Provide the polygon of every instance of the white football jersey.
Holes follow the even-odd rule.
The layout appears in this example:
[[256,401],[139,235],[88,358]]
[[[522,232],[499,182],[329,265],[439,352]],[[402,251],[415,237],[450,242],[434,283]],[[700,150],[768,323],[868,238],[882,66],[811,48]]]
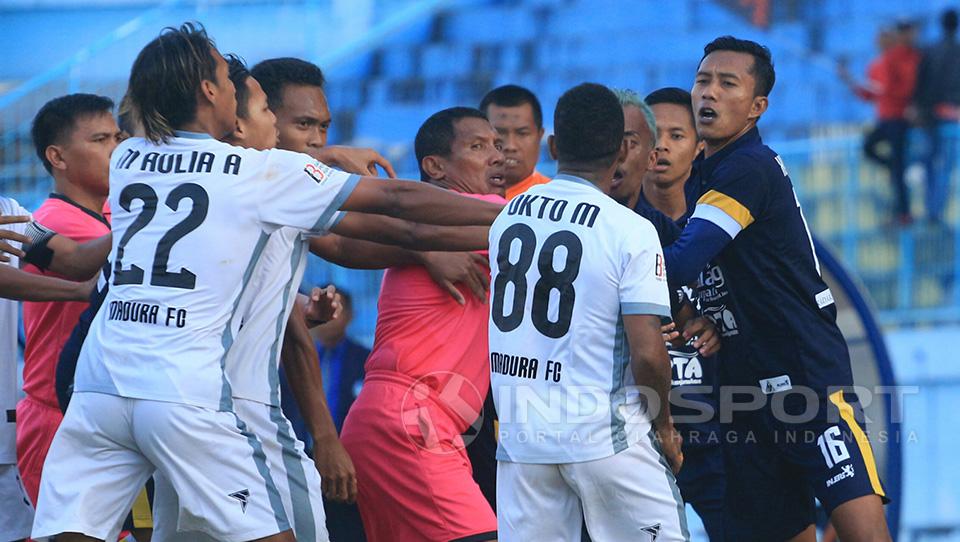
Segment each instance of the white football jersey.
[[[17,373],[18,355],[17,336],[19,314],[17,301],[0,298],[0,464],[16,464],[15,435],[15,411],[18,400]],[[32,214],[13,199],[0,197],[0,215],[4,216]],[[3,226],[5,228],[20,234],[24,233],[26,223],[17,223]],[[19,268],[19,259],[15,256],[9,255],[11,261],[4,265]],[[11,243],[15,247],[19,247],[19,243]]]
[[586,180],[561,174],[547,184],[536,186],[514,198],[498,217],[489,231],[492,290],[489,336],[492,388],[499,418],[498,460],[525,463],[569,463],[605,458],[628,448],[624,407],[640,401],[638,394],[628,394],[626,388],[634,384],[622,314],[669,315],[669,297],[662,254],[656,231],[649,222],[607,196]]
[[224,370],[225,357],[240,327],[242,313],[236,310],[272,232],[286,226],[305,232],[323,230],[357,184],[359,177],[330,169],[306,155],[280,150],[259,151],[231,146],[201,134],[179,132],[167,144],[155,145],[141,138],[129,138],[113,152],[110,175],[110,205],[113,216],[112,281],[107,298],[94,321],[78,362],[74,391],[107,393],[125,397],[182,403],[222,410],[230,409],[232,391]]
[[[233,397],[249,400],[280,407],[279,372],[280,352],[285,331],[306,267],[306,255],[309,249],[308,241],[300,230],[285,227],[275,231],[267,242],[250,284],[238,308],[242,316],[242,325],[234,343],[227,355],[225,368],[233,390]],[[332,228],[344,214],[337,212],[325,229]]]

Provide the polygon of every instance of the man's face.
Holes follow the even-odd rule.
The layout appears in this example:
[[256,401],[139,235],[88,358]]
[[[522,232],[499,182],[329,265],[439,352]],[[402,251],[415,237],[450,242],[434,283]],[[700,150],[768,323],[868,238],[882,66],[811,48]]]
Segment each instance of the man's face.
[[331,121],[331,115],[324,92],[320,87],[307,85],[287,84],[282,89],[282,105],[275,111],[277,128],[279,133],[279,148],[309,154],[325,146],[327,141],[327,134]]
[[69,183],[82,188],[88,193],[104,197],[108,196],[109,186],[109,161],[111,154],[121,140],[121,132],[113,116],[108,112],[104,112],[80,117],[76,119],[74,128],[62,144],[58,145],[63,162],[64,176]]
[[246,118],[238,118],[238,124],[244,135],[243,140],[240,142],[243,146],[260,150],[267,150],[277,147],[278,141],[278,133],[275,114],[269,109],[266,95],[257,80],[251,76],[246,79],[245,83],[248,91],[247,110]]
[[754,57],[747,53],[728,51],[714,51],[704,58],[698,70],[692,92],[697,133],[707,142],[727,140],[743,132],[751,120],[758,118],[763,109],[755,102],[766,99],[753,97],[756,81],[750,72],[754,64]]
[[654,140],[643,113],[637,106],[628,105],[623,108],[624,118],[624,139],[626,143],[627,151],[626,159],[617,167],[611,186],[609,195],[615,200],[622,204],[627,204],[640,190],[643,178],[647,170],[652,164]]
[[236,111],[237,107],[235,86],[229,76],[229,69],[225,60],[217,50],[212,50],[216,65],[215,74],[216,80],[214,84],[216,94],[212,103],[218,124],[219,133],[213,135],[219,139],[229,135],[236,127]]
[[699,151],[699,146],[693,119],[688,108],[680,105],[669,103],[663,103],[652,106],[657,126],[657,142],[655,148],[655,163],[646,174],[655,183],[664,185],[678,182],[684,183],[689,176],[693,161]]
[[486,113],[491,124],[501,138],[504,161],[505,183],[507,187],[512,186],[531,175],[535,169],[539,156],[540,144],[543,134],[543,129],[537,127],[531,105],[526,103],[518,106],[502,107],[491,103],[487,108]]
[[504,157],[497,144],[497,134],[487,120],[472,117],[459,119],[454,126],[455,137],[451,145],[451,151],[448,157],[439,157],[439,161],[443,165],[446,185],[463,189],[469,193],[482,194],[496,193],[501,190],[504,171]]

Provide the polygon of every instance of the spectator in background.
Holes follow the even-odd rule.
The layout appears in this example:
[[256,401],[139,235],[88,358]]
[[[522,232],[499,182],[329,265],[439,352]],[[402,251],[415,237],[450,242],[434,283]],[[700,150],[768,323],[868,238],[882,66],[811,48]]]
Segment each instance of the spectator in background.
[[[934,222],[940,222],[949,196],[949,179],[956,160],[956,125],[960,117],[960,45],[957,41],[958,13],[953,9],[947,9],[941,16],[940,21],[943,34],[941,41],[924,50],[919,67],[914,101],[916,108],[917,122],[928,135],[928,147],[924,162],[926,173],[926,206],[928,218]],[[946,139],[950,144],[943,144]]]
[[[909,196],[904,177],[907,152],[907,138],[909,126],[905,111],[913,96],[920,53],[913,46],[915,31],[912,22],[899,22],[894,32],[883,30],[878,34],[878,45],[882,53],[870,63],[867,73],[868,79],[865,83],[857,83],[842,64],[840,68],[840,76],[853,92],[863,99],[874,102],[876,108],[877,122],[864,141],[864,151],[867,156],[887,168],[896,196],[896,211],[899,224],[911,223]],[[878,151],[882,143],[890,148],[884,155]]]
[[509,200],[533,186],[549,182],[550,178],[543,175],[535,170],[540,154],[540,145],[544,132],[542,118],[542,109],[539,101],[530,90],[516,85],[505,85],[489,91],[482,99],[479,108],[487,117],[499,135],[505,160],[505,177],[506,198]]

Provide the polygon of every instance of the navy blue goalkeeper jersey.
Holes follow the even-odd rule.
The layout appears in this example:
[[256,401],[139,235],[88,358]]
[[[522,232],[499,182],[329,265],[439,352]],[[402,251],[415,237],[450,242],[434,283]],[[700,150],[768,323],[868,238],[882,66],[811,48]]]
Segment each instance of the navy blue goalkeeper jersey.
[[836,323],[836,309],[831,292],[822,277],[810,234],[791,181],[781,158],[762,142],[758,129],[754,128],[707,159],[702,153],[694,163],[692,177],[688,182],[699,195],[691,220],[706,220],[723,229],[732,239],[712,262],[713,275],[708,271],[701,275],[700,294],[704,312],[721,311],[712,315],[724,337],[721,359],[721,384],[760,386],[766,394],[806,385],[821,395],[830,387],[853,385],[849,356],[845,341]]

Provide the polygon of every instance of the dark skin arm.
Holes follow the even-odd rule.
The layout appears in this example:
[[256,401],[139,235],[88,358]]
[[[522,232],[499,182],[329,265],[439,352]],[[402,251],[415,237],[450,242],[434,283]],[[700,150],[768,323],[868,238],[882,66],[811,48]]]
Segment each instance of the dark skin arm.
[[[47,243],[47,247],[54,252],[53,257],[47,270],[75,281],[85,281],[97,275],[109,256],[112,242],[112,234],[107,234],[99,238],[82,244],[62,235],[54,235]],[[0,238],[9,238],[10,232],[1,231]],[[12,252],[22,257],[23,251]],[[0,250],[6,250],[1,246]]]
[[470,225],[487,226],[491,224],[502,209],[503,205],[464,196],[419,182],[385,180],[380,178],[362,177],[353,191],[340,208],[344,211],[354,211],[385,215],[426,224],[465,226]]
[[[654,416],[653,424],[662,451],[675,473],[679,472],[683,461],[683,455],[681,451],[681,438],[674,428],[670,412],[669,394],[671,387],[672,369],[660,329],[660,317],[652,315],[623,315],[623,322],[631,353],[631,370],[637,385],[645,389],[645,393],[651,393],[657,401],[659,409],[650,413]],[[650,404],[655,404],[651,399]]]
[[281,350],[281,356],[288,383],[314,440],[314,462],[321,475],[323,494],[330,499],[343,502],[354,502],[357,493],[356,471],[352,461],[340,442],[323,390],[322,376],[317,360],[317,353],[305,322],[300,304],[295,304],[289,319]]
[[87,301],[95,281],[75,282],[37,275],[4,265],[0,265],[0,297],[20,301],[35,301],[39,302],[58,301]]
[[[698,314],[692,305],[685,302],[673,316],[674,321],[661,327],[665,342],[672,342],[677,348],[694,338],[692,345],[701,355],[710,356],[715,354],[721,349],[721,339],[714,323],[707,318]],[[678,324],[682,331],[677,331]]]
[[458,227],[438,226],[407,221],[380,215],[353,212],[344,214],[342,220],[330,230],[336,234],[355,239],[359,239],[421,251],[462,251],[483,250],[488,247],[489,226],[462,226]]

